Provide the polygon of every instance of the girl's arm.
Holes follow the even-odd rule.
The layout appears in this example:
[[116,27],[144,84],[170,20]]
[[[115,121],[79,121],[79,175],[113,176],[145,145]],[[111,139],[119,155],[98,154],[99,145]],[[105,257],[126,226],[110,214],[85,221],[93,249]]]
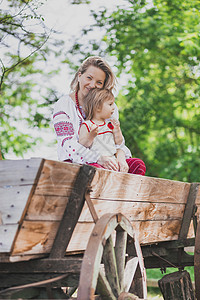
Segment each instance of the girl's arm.
[[115,119],[111,119],[111,122],[114,128],[113,127],[113,132],[114,140],[116,145],[120,145],[122,144],[124,139],[121,131],[120,124],[119,120]]
[[90,148],[92,145],[95,137],[97,136],[98,132],[98,126],[94,125],[93,125],[89,128],[86,123],[83,123],[80,128],[79,135],[79,143],[86,147],[86,148]]

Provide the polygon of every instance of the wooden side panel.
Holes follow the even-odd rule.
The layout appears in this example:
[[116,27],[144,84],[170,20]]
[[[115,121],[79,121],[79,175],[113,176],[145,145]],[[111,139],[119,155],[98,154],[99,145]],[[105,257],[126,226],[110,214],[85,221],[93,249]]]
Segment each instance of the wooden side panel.
[[136,175],[132,174],[120,173],[99,169],[96,173],[92,183],[92,189],[91,198],[106,199],[111,199],[127,201],[140,201],[172,203],[181,203],[185,204],[186,202],[190,187],[190,183],[186,183],[182,182],[144,176]]
[[[181,221],[185,206],[184,204],[177,205],[174,203],[139,202],[127,201],[113,201],[102,199],[92,199],[92,202],[95,207],[95,209],[99,218],[105,214],[109,212],[117,213],[120,212],[126,216],[131,222],[137,221],[158,220],[156,221],[163,220],[177,220]],[[86,202],[85,204],[78,222],[92,222],[93,220]]]
[[7,186],[6,188],[2,187],[0,187],[0,193],[1,197],[0,204],[0,224],[16,224],[20,221],[22,214],[23,211],[26,205],[26,202],[31,191],[32,187],[32,185],[27,185],[23,186]]
[[[140,244],[150,244],[162,241],[167,241],[174,240],[178,239],[178,236],[181,224],[180,220],[174,220],[170,221],[137,221],[131,222],[135,233],[138,237]],[[66,252],[76,252],[85,250],[91,233],[94,227],[94,223],[83,223],[79,222],[76,227],[69,245]],[[192,228],[191,227],[190,235],[189,233],[188,237],[194,237]]]
[[[145,177],[137,175],[120,173],[98,169],[91,184],[92,191],[90,195],[98,216],[99,217],[108,212],[113,213],[120,212],[126,216],[130,221],[142,244],[149,244],[161,241],[177,240],[185,207],[190,188],[190,183],[181,182],[157,178]],[[86,203],[80,217],[76,228],[67,251],[76,251],[84,250],[86,246],[88,238],[94,224]],[[194,237],[193,229],[191,226],[188,237]]]
[[41,165],[43,160],[41,159],[32,159],[28,160],[15,160],[17,161],[10,160],[0,161],[0,196],[1,194],[0,203],[0,253],[5,253],[9,254],[11,252],[12,246],[17,234],[18,228],[22,221],[26,211],[27,206],[32,194],[37,180],[37,176]]
[[196,200],[196,204],[200,206],[200,186],[199,184],[198,189]]
[[53,243],[53,241],[59,225],[59,222],[51,222],[45,221],[47,222],[33,221],[24,221],[22,225],[15,243],[15,246],[12,255],[21,254],[25,255],[28,254],[44,253],[48,253],[50,250]]
[[12,254],[12,261],[14,256],[39,255],[49,253],[56,235],[59,226],[59,222],[62,218],[71,192],[75,181],[80,169],[80,165],[59,162],[57,161],[45,160],[44,164],[39,177],[35,191],[32,197],[16,239]]
[[[0,227],[0,257],[2,253],[10,253],[12,245],[12,243],[15,237],[16,231],[17,233],[18,224],[10,224],[6,225],[2,224]],[[0,260],[1,262],[1,257]]]
[[18,186],[30,184],[31,185],[35,182],[35,178],[39,168],[41,164],[42,159],[40,158],[31,158],[33,159],[17,160],[4,160],[0,161],[0,186],[5,188],[12,185],[14,186]]
[[67,203],[68,201],[68,197],[52,195],[38,195],[34,194],[33,196],[26,215],[26,220],[57,221],[61,220]]
[[39,180],[36,188],[35,193],[37,195],[42,195],[63,196],[69,196],[69,195],[74,184],[75,179],[80,168],[80,165],[55,161],[46,160]]

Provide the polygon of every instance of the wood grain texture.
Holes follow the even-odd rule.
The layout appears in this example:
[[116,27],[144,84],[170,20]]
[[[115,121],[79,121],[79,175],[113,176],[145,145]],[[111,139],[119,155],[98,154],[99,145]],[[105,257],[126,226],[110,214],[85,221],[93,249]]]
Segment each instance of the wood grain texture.
[[[139,241],[142,245],[155,243],[157,242],[164,241],[177,240],[181,224],[181,220],[171,220],[169,221],[137,221],[131,222],[135,233]],[[76,226],[69,245],[66,252],[73,252],[77,251],[86,250],[87,242],[92,231],[95,223],[82,223],[78,222]],[[189,231],[188,238],[194,237],[194,233],[192,223]]]
[[51,222],[45,221],[47,222],[33,221],[35,222],[29,221],[24,221],[21,227],[14,245],[14,250],[13,248],[12,254],[14,255],[25,254],[23,255],[32,254],[39,254],[46,253],[50,252],[51,247],[57,231],[59,224],[59,222]]
[[65,196],[69,196],[70,193],[72,189],[75,179],[79,171],[81,165],[62,162],[46,160],[43,167],[35,192],[36,195],[48,195]]
[[17,160],[4,160],[0,161],[0,186],[3,187],[7,187],[12,185],[14,186],[18,186],[30,184],[34,184],[36,176],[40,167],[41,163],[44,160],[40,158],[31,158],[33,159]]
[[[38,158],[28,160],[6,161],[0,161],[0,191],[1,195],[0,218],[0,253],[4,252],[8,254],[13,248],[12,259],[22,256],[26,257],[39,256],[50,252],[58,228],[71,193],[78,173],[80,169],[80,165],[49,160],[45,160]],[[96,173],[91,184],[91,200],[99,218],[107,212],[114,213],[119,212],[123,214],[130,220],[141,243],[146,244],[167,240],[173,240],[177,239],[179,232],[182,218],[190,187],[190,183],[186,183],[182,182],[150,177],[116,172],[101,169],[97,169]],[[85,250],[89,236],[94,226],[93,220],[86,204],[85,204],[69,245],[67,251],[80,251]],[[199,220],[200,196],[200,187],[199,189],[196,201],[198,208],[196,214]],[[193,237],[193,230],[191,225],[188,237]]]
[[19,227],[18,233],[16,235],[13,247],[12,256],[15,257],[22,255],[28,256],[45,254],[50,252],[52,245],[59,227],[59,223],[62,219],[68,200],[68,195],[71,193],[75,179],[80,169],[80,165],[75,165],[55,161],[45,160],[38,179],[36,187],[29,203],[26,208],[26,212],[24,216],[23,222]]
[[91,198],[112,199],[126,201],[141,201],[171,203],[179,203],[185,204],[186,202],[190,187],[190,184],[182,182],[150,177],[131,174],[110,171],[98,169],[91,185],[92,189]]
[[67,203],[68,201],[68,197],[66,196],[59,196],[53,195],[55,196],[47,195],[38,195],[34,194],[33,196],[26,215],[25,219],[28,220],[37,220],[52,221],[56,221],[61,220]]
[[32,185],[27,185],[23,186],[9,186],[5,188],[1,187],[0,188],[0,193],[1,197],[0,204],[0,224],[15,224],[19,223],[23,212],[32,189]]
[[18,224],[8,224],[6,225],[1,225],[0,228],[0,254],[5,253],[10,253],[12,247],[13,241],[15,237],[18,228]]
[[[166,203],[147,202],[123,201],[113,201],[102,199],[91,199],[99,218],[103,215],[108,212],[120,212],[126,216],[131,222],[136,221],[159,220],[181,220],[184,212],[185,206],[184,204]],[[79,219],[80,222],[90,222],[93,220],[90,213],[88,208],[87,203],[85,203],[81,215]]]

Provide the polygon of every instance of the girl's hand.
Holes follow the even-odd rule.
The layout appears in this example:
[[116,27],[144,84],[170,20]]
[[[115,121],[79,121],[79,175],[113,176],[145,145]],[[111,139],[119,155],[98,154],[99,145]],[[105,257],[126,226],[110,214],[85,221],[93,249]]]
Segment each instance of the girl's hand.
[[117,160],[119,167],[119,171],[122,172],[128,173],[129,169],[129,167],[126,161],[125,154],[123,150],[119,149],[118,149],[116,154]]
[[90,133],[93,138],[97,136],[98,132],[98,125],[94,124],[93,123],[90,127]]
[[114,127],[113,131],[114,130],[118,130],[120,128],[120,124],[119,120],[118,120],[114,118],[110,120],[112,121],[111,122]]
[[101,156],[97,161],[98,164],[102,165],[105,169],[117,171],[119,170],[119,166],[117,160],[115,158],[108,156]]

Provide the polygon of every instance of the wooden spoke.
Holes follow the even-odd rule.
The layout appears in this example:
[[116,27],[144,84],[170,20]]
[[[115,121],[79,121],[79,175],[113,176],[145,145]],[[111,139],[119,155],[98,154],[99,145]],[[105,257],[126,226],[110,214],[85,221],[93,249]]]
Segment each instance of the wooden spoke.
[[112,291],[112,290],[108,281],[105,276],[103,271],[100,268],[99,274],[97,286],[97,293],[100,294],[102,299],[113,300],[117,299],[116,298]]
[[119,280],[118,276],[116,260],[112,239],[111,235],[107,240],[104,248],[103,257],[103,262],[104,264],[106,277],[115,296],[118,297],[118,296],[120,292]]
[[[134,294],[142,298],[146,298],[147,294],[146,280],[146,276],[141,249],[139,244],[133,232],[133,229],[129,221],[122,214],[104,214],[97,222],[90,237],[84,256],[81,269],[77,300],[90,300],[95,299],[95,295],[99,295],[101,299],[108,299],[112,300],[117,299],[126,292],[132,293],[134,289]],[[128,249],[127,245],[131,243],[131,250],[127,251]],[[134,280],[136,280],[138,284],[134,285]]]
[[124,291],[127,292],[128,292],[131,286],[134,276],[135,275],[139,260],[138,257],[135,257],[133,258],[128,261],[127,261],[124,274]]
[[127,236],[127,232],[125,231],[120,231],[118,230],[116,234],[115,251],[116,260],[117,266],[118,276],[120,284],[120,290],[122,291],[124,288],[124,272],[125,266],[126,250]]

